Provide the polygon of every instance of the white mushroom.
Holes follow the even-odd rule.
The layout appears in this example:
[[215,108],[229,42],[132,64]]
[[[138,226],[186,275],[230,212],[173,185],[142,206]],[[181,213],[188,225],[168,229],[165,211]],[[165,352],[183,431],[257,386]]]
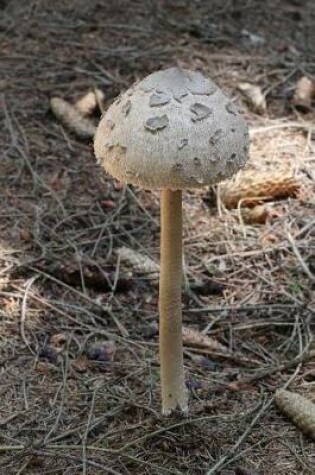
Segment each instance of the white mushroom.
[[171,68],[150,75],[120,96],[105,113],[97,129],[95,137],[95,153],[99,163],[115,178],[148,189],[161,189],[161,259],[159,305],[160,321],[160,353],[163,414],[168,414],[177,409],[188,412],[188,396],[184,380],[182,338],[181,329],[182,325],[181,294],[182,266],[182,189],[197,188],[219,182],[231,176],[244,166],[248,155],[249,135],[245,121],[237,108],[212,81],[206,78],[199,72]]

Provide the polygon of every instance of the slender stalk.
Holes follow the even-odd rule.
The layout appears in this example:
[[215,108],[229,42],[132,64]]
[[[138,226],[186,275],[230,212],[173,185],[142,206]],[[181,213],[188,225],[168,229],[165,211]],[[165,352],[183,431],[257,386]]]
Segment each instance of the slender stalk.
[[161,256],[159,297],[160,331],[160,353],[162,396],[162,408],[163,414],[168,415],[174,410],[179,409],[183,412],[188,412],[188,393],[185,384],[183,362],[182,325],[181,293],[182,275],[182,190],[173,191],[166,189],[161,191]]

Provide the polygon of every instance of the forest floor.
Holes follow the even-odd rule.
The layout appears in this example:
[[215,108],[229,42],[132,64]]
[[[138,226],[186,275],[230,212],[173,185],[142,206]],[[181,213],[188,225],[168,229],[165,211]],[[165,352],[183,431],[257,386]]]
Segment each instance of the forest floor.
[[[298,78],[315,75],[315,5],[313,1],[281,0],[218,1],[80,0],[0,0],[0,88],[1,92],[0,167],[0,473],[8,475],[27,474],[97,474],[286,475],[315,473],[315,446],[273,404],[275,389],[285,387],[315,401],[314,313],[315,309],[315,168],[314,109],[305,115],[292,108],[291,99]],[[49,111],[49,98],[56,95],[73,102],[95,86],[104,91],[106,108],[120,92],[152,71],[174,65],[201,70],[243,106],[250,127],[251,145],[247,168],[258,172],[290,170],[301,187],[297,196],[268,202],[268,219],[262,224],[244,224],[239,211],[226,209],[211,189],[184,193],[185,230],[184,241],[187,284],[183,297],[184,326],[207,335],[228,348],[227,354],[185,346],[185,371],[190,394],[190,417],[161,417],[157,325],[157,283],[125,265],[117,252],[123,245],[159,263],[159,195],[123,186],[101,171],[95,162],[92,141],[82,141],[63,127]],[[236,86],[244,81],[259,85],[266,96],[267,110],[260,116],[246,105]]]

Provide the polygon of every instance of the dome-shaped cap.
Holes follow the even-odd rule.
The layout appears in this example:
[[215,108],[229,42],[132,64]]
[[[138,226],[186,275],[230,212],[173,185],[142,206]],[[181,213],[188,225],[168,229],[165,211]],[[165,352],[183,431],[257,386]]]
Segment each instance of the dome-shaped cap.
[[150,75],[117,98],[102,118],[95,135],[95,154],[100,164],[113,176],[122,181],[134,184],[146,189],[161,188],[180,189],[200,187],[216,183],[229,177],[243,167],[247,159],[249,144],[249,136],[246,122],[236,107],[223,93],[214,82],[204,77],[201,73],[175,68],[170,68]]

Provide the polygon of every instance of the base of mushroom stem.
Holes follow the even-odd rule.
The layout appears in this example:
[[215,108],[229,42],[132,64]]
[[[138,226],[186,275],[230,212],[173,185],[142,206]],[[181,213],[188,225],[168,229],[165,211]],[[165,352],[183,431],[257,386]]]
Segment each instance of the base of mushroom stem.
[[187,418],[189,414],[188,408],[184,410],[182,408],[178,407],[175,408],[177,409],[163,409],[162,411],[162,415],[168,417],[172,415],[178,415],[182,417]]
[[162,406],[162,412],[163,416],[178,415],[183,417],[187,417],[188,415],[189,410],[188,405],[188,391],[186,388],[184,399],[181,404],[179,403],[174,407],[166,407]]

